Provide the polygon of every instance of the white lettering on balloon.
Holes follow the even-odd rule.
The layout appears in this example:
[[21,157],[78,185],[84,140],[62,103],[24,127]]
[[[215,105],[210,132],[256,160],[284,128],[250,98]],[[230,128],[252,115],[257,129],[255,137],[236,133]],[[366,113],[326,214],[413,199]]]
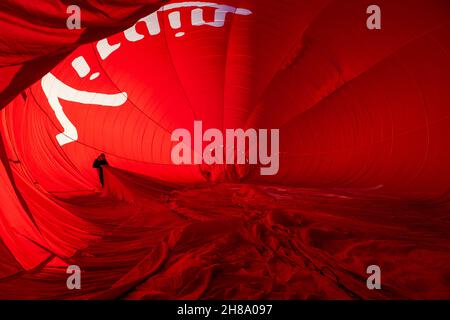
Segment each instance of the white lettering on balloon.
[[[191,2],[174,3],[163,6],[158,10],[139,20],[135,25],[124,31],[125,38],[130,42],[140,41],[146,37],[142,34],[138,33],[135,26],[139,23],[145,23],[149,35],[154,36],[161,34],[160,18],[159,15],[169,11],[168,17],[170,27],[174,30],[178,31],[174,36],[181,37],[186,34],[179,30],[182,28],[181,17],[181,11],[176,9],[192,8],[190,18],[192,26],[207,26],[219,28],[224,26],[226,22],[226,18],[228,14],[244,15],[249,15],[253,13],[249,10],[216,3],[191,1]],[[41,85],[44,93],[59,122],[64,131],[56,136],[57,141],[61,146],[78,140],[78,132],[76,128],[66,115],[60,102],[61,100],[79,103],[87,105],[96,105],[110,107],[117,107],[123,105],[127,100],[127,93],[123,92],[112,94],[100,93],[77,90],[64,83],[51,73],[49,73],[41,79]],[[110,44],[106,38],[97,42],[96,48],[101,59],[104,60],[121,47],[121,43]],[[90,73],[91,69],[84,58],[82,56],[75,58],[72,62],[72,66],[80,78],[84,78]],[[214,21],[209,22],[205,21],[203,14],[205,8],[214,9]],[[100,76],[99,72],[94,72],[88,79],[93,80]]]
[[[226,22],[226,18],[228,14],[244,15],[244,16],[252,14],[251,10],[231,6],[208,2],[183,2],[165,5],[157,11],[141,19],[135,24],[124,32],[125,38],[131,42],[138,42],[146,37],[137,31],[136,27],[138,23],[144,23],[150,36],[155,36],[161,33],[160,19],[159,15],[164,12],[171,11],[168,15],[169,24],[172,29],[178,31],[174,36],[181,37],[186,33],[179,31],[182,27],[181,20],[181,12],[176,9],[191,8],[190,19],[192,26],[207,26],[219,28],[224,26]],[[97,44],[97,49],[101,58],[105,59],[120,47],[121,43],[111,45],[107,39],[102,39]],[[204,8],[214,9],[214,21],[208,22],[204,20]]]
[[68,118],[64,112],[60,100],[75,102],[88,105],[95,105],[113,107],[117,107],[123,105],[127,100],[127,94],[123,92],[115,94],[108,94],[83,91],[75,89],[67,85],[55,77],[52,73],[49,73],[41,79],[41,85],[50,105],[54,112],[64,131],[56,136],[57,141],[61,146],[78,140],[78,133],[76,128]]

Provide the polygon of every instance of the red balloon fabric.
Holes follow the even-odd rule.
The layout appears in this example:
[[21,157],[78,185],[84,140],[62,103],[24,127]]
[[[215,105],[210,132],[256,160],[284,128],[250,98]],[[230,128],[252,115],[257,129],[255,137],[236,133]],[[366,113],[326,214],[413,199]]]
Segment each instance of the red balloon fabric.
[[[2,30],[2,40],[0,44],[0,108],[55,66],[62,58],[79,45],[118,31],[132,24],[139,18],[158,9],[165,1],[148,0],[136,1],[131,4],[127,1],[116,1],[112,6],[99,1],[78,1],[83,7],[83,24],[81,29],[67,29],[66,24],[68,5],[62,1],[42,1],[34,3],[18,0],[5,0],[0,3],[0,30]],[[34,268],[55,253],[67,256],[84,245],[85,233],[82,229],[85,224],[80,221],[74,222],[69,214],[63,209],[55,206],[54,202],[39,190],[35,188],[34,182],[26,173],[27,169],[22,165],[21,175],[16,175],[10,167],[10,163],[19,163],[9,156],[3,145],[10,146],[11,142],[2,130],[2,142],[0,150],[1,159],[0,172],[3,187],[0,192],[1,204],[1,241],[13,255],[13,259],[26,269]],[[77,226],[81,227],[69,227],[73,235],[61,234],[62,227]],[[44,225],[37,223],[38,216],[42,217]],[[30,208],[33,204],[37,206],[33,212]],[[22,187],[18,187],[22,183],[26,184]]]
[[111,4],[96,0],[81,0],[76,2],[83,8],[81,15],[82,21],[79,29],[67,29],[69,13],[73,13],[72,3],[63,0],[57,1],[44,0],[37,2],[32,2],[24,0],[5,0],[0,3],[0,30],[2,30],[2,40],[0,44],[0,107],[3,107],[21,91],[36,81],[53,67],[69,53],[81,44],[93,41],[102,37],[113,34],[135,23],[135,21],[145,15],[158,9],[167,0],[137,0],[130,3],[130,1],[116,0]]
[[[449,298],[449,232],[450,148],[450,2],[443,0],[377,1],[382,11],[382,30],[369,30],[366,25],[368,1],[227,0],[220,3],[197,1],[141,1],[127,7],[117,1],[107,4],[88,1],[85,33],[51,29],[66,17],[63,0],[36,15],[45,27],[25,31],[27,24],[17,23],[18,33],[25,41],[19,46],[9,46],[10,38],[0,43],[0,73],[1,103],[16,97],[1,111],[2,163],[0,178],[5,187],[0,193],[0,293],[0,298],[172,298],[187,299],[210,298],[385,298]],[[171,153],[178,142],[171,137],[176,129],[187,129],[195,140],[195,121],[201,121],[203,132],[209,129],[279,130],[279,162],[275,175],[261,175],[263,164],[175,164]],[[65,289],[65,266],[81,264],[90,286],[76,293]],[[366,291],[365,268],[373,263],[385,266],[386,291]],[[0,28],[13,13],[25,5],[20,0],[1,3]],[[101,190],[97,174],[91,163],[103,152],[110,166],[104,168],[105,187]],[[37,290],[32,275],[1,281],[23,270],[33,270],[47,280],[45,290]],[[16,287],[24,284],[33,289],[26,293]],[[420,277],[419,283],[410,284],[413,277]]]
[[[253,128],[280,128],[280,173],[269,178],[256,174],[256,179],[286,184],[320,187],[328,186],[373,188],[380,186],[395,191],[442,193],[449,188],[450,169],[447,165],[450,155],[447,145],[449,108],[448,81],[449,9],[446,1],[417,1],[405,14],[403,3],[385,3],[384,29],[375,32],[365,28],[365,3],[360,1],[338,2],[265,2],[239,1],[224,9],[224,20],[200,27],[188,12],[199,9],[206,21],[214,21],[215,6],[197,8],[198,4],[186,5],[182,2],[167,5],[158,15],[149,15],[128,30],[103,40],[80,47],[41,80],[34,84],[6,109],[4,126],[15,143],[13,147],[36,181],[47,191],[67,191],[92,188],[96,178],[90,162],[98,152],[106,152],[114,165],[172,181],[202,181],[198,168],[174,166],[170,158],[172,146],[171,133],[179,127],[193,131],[193,120],[202,120],[204,129]],[[86,69],[87,75],[80,76],[74,66]]]

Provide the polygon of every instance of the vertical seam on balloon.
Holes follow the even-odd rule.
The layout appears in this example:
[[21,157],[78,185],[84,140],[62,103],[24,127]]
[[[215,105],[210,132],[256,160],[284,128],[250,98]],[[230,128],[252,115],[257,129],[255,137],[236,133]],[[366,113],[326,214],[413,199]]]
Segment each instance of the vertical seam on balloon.
[[[166,32],[166,23],[164,18],[162,21],[162,26],[161,30],[163,30],[163,32],[161,32],[164,44],[166,49],[169,56],[168,62],[169,61],[173,71],[176,76],[177,81],[181,89],[195,120],[199,120],[195,112],[191,101],[190,100],[186,90],[176,69],[172,54],[168,44]],[[164,7],[163,8],[162,12],[165,12]]]
[[369,72],[373,71],[376,68],[390,58],[391,58],[397,53],[402,50],[407,46],[424,37],[428,36],[428,34],[437,30],[445,26],[450,23],[450,22],[446,22],[436,27],[428,30],[422,33],[418,36],[412,39],[407,41],[403,44],[388,54],[360,73],[339,86],[316,102],[312,105],[298,114],[288,121],[287,121],[279,126],[282,127],[302,116],[303,113],[315,107],[321,103],[321,102],[334,96],[353,82],[357,80]]
[[234,23],[237,8],[241,2],[242,1],[238,1],[236,6],[234,9],[234,14],[232,14],[229,23],[229,28],[226,33],[227,40],[225,48],[225,57],[223,73],[223,80],[222,101],[222,114],[221,118],[222,126],[221,124],[222,132],[224,132],[225,127],[224,129],[225,103],[225,96],[227,76],[228,65],[229,55],[229,47],[231,39],[231,35],[233,27],[233,21]]
[[[294,48],[298,46],[298,41],[301,42],[304,36],[310,27],[308,26],[303,32],[299,40],[294,43],[290,48],[287,53],[281,61],[280,66],[273,74],[267,85],[261,93],[259,97],[257,98],[253,108],[249,113],[246,120],[244,122],[244,127],[248,127],[248,122],[257,111],[259,106],[267,92],[270,88],[272,83],[276,78],[281,67],[283,63],[292,51]],[[322,13],[329,5],[336,0],[329,0],[317,13],[311,20],[308,25],[310,25],[316,21],[320,17]]]
[[[165,131],[170,135],[171,135],[171,133],[168,129],[164,127],[155,120],[143,110],[138,107],[136,103],[135,104],[131,98],[131,95],[128,95],[128,100],[132,106],[142,113],[145,116],[158,127],[159,127]],[[94,56],[95,56],[99,65],[103,72],[106,76],[117,89],[121,92],[122,92],[115,82],[112,79],[101,63],[98,56],[96,51],[94,49],[94,45],[92,42],[91,47],[91,48],[94,52]],[[156,130],[153,130],[152,135],[152,146],[153,146]],[[152,162],[155,158],[154,155],[152,150],[151,156]],[[141,150],[142,148],[143,138],[142,137],[141,144]],[[145,132],[147,128],[147,124],[146,127]]]
[[[136,103],[133,102],[129,96],[128,97],[127,101],[128,101],[138,110],[152,122],[157,126],[164,130],[165,131],[169,134],[171,134],[169,130],[158,123],[158,122],[148,115],[148,114],[138,107],[137,107]],[[114,81],[113,82],[110,76],[101,63],[100,64],[99,58],[95,52],[95,51],[92,46],[94,45],[92,43],[91,45],[92,49],[94,50],[95,56],[97,60],[99,63],[99,65],[106,76],[111,82],[115,88],[121,92],[123,92]]]
[[[164,45],[167,51],[168,57],[169,55],[168,61],[169,61],[180,88],[185,98],[189,108],[191,111],[194,118],[194,120],[199,120],[194,110],[192,103],[182,82],[178,72],[176,68],[175,69],[175,64],[169,46],[167,38],[166,29],[167,31],[165,19],[163,19],[162,22],[162,29],[161,27],[162,32],[161,32],[163,40]],[[195,151],[192,145],[191,146],[191,150],[195,152]],[[162,144],[160,146],[160,151],[161,153]],[[162,12],[165,12],[164,7],[163,8]],[[155,137],[153,137],[152,142],[154,138]]]

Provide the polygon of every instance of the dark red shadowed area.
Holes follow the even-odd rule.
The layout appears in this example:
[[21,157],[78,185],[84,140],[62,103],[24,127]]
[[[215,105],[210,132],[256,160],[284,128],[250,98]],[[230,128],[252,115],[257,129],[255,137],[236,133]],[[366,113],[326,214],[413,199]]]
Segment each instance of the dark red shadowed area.
[[[1,281],[1,299],[15,298],[150,299],[411,299],[448,298],[449,272],[448,196],[433,200],[410,201],[375,191],[346,189],[311,189],[249,184],[222,184],[187,187],[173,185],[113,168],[105,168],[106,189],[103,194],[80,195],[63,199],[54,199],[58,204],[89,224],[84,231],[98,238],[69,258],[62,260],[56,256],[32,271],[15,275]],[[366,288],[366,267],[374,263],[382,268],[383,291],[371,291]],[[66,267],[72,264],[82,266],[82,290],[68,291],[66,285]]]

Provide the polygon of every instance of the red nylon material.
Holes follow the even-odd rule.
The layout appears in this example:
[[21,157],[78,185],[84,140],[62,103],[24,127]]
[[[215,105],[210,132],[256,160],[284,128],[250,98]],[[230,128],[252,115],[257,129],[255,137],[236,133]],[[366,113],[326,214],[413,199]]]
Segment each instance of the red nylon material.
[[[159,5],[149,1],[119,8],[116,1],[100,7],[109,17],[87,10],[85,36],[63,30],[50,31],[66,17],[62,1],[28,11],[45,29],[24,28],[20,1],[3,1],[0,22],[14,28],[0,44],[1,103],[10,102],[1,112],[0,256],[0,298],[182,298],[448,298],[449,228],[448,224],[450,177],[448,138],[450,134],[450,4],[446,1],[377,1],[382,10],[383,30],[370,32],[365,26],[366,1],[228,0],[224,4],[246,10],[228,14],[223,26],[193,25],[191,8],[167,9],[159,13],[160,32],[152,35],[141,21],[135,28],[142,40],[119,31],[153,11]],[[274,176],[261,176],[257,167],[174,165],[171,159],[171,132],[178,128],[192,129],[193,120],[201,120],[205,129],[280,128],[280,172]],[[126,97],[126,101],[115,107],[59,100],[68,119],[77,128],[77,140],[61,146],[56,138],[64,129],[48,100],[41,79],[47,72],[75,90]],[[370,293],[365,286],[366,266],[374,263],[382,266],[387,291]],[[87,284],[81,291],[67,291],[65,267],[70,264],[80,264]],[[112,167],[105,169],[105,187],[102,193],[92,162],[103,151]],[[107,38],[110,45],[121,45],[104,60],[96,45],[112,30],[117,33]],[[89,66],[88,75],[81,77],[71,64],[81,56]],[[169,15],[179,9],[180,29],[170,23]],[[214,9],[204,7],[204,20],[213,21]],[[209,170],[218,179],[212,184],[204,178]],[[17,276],[19,271],[32,269],[37,272]],[[9,37],[17,33],[17,43]]]

